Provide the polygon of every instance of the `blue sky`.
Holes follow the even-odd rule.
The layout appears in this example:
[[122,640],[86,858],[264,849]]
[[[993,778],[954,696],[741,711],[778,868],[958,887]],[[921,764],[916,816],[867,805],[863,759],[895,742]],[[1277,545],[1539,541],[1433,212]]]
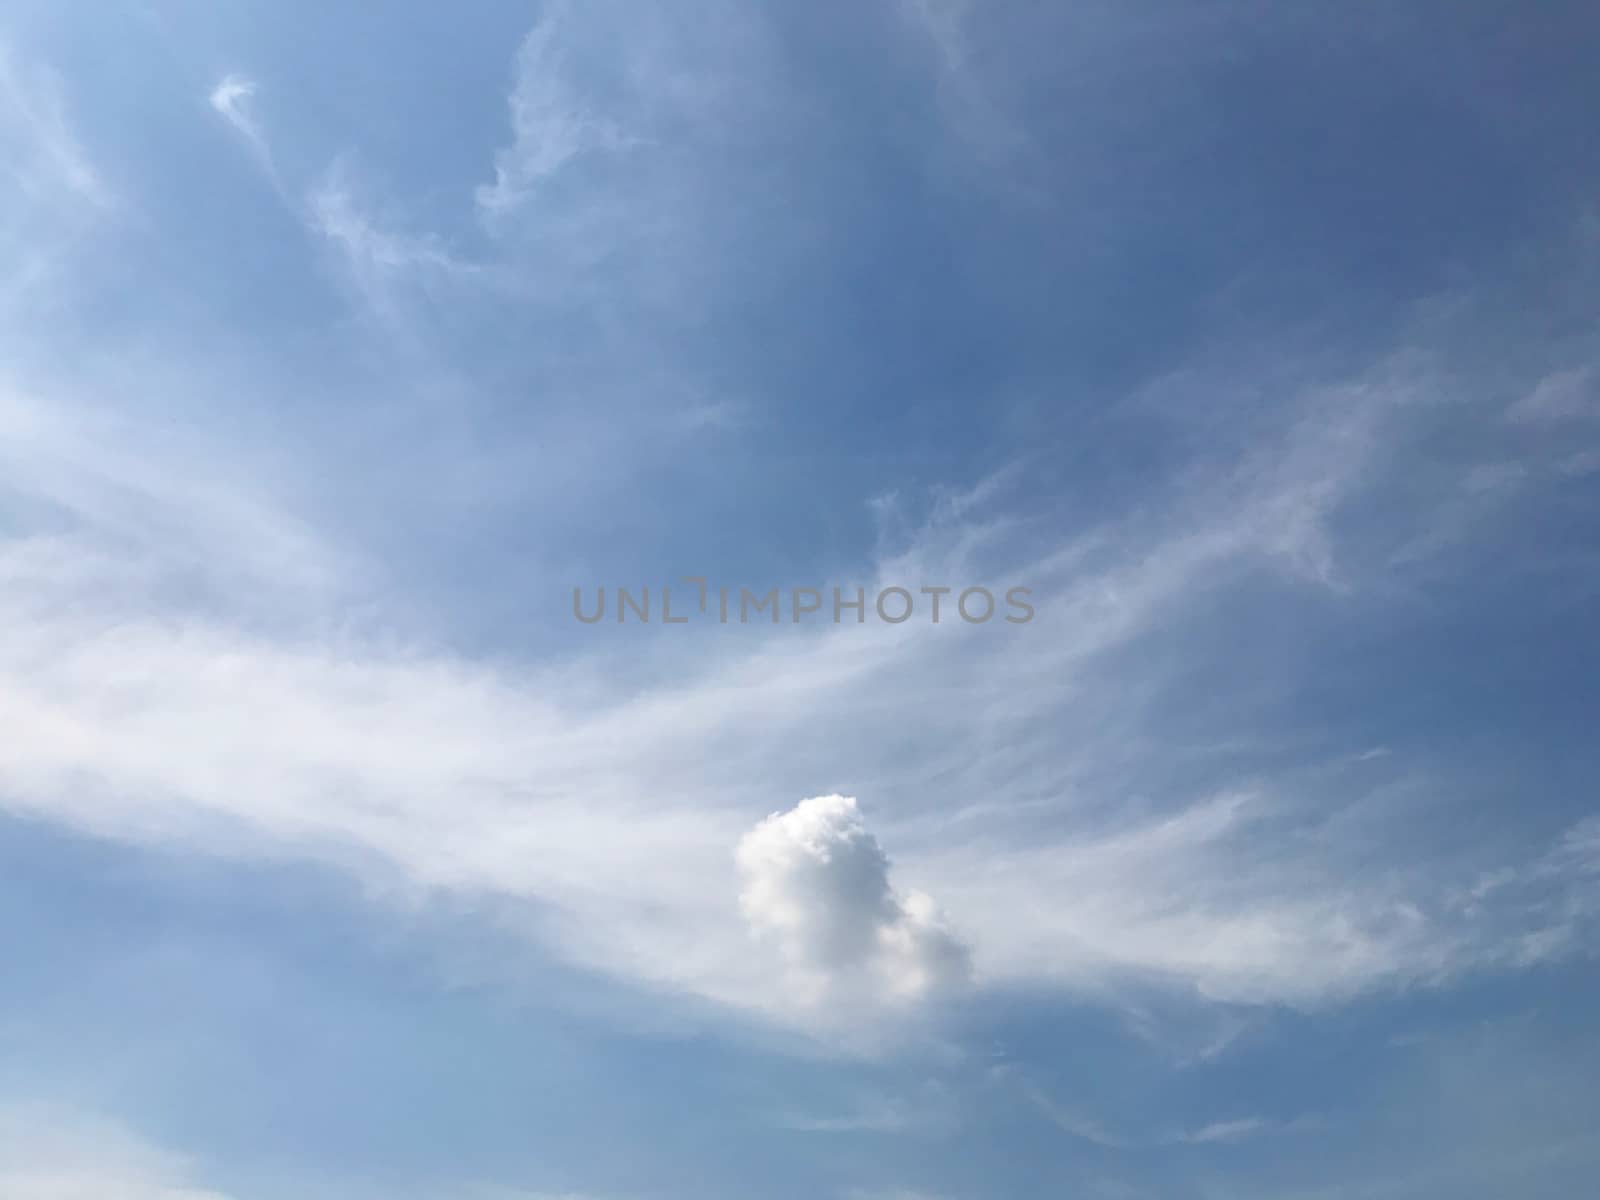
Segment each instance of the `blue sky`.
[[[1573,1197],[1594,1187],[1600,1056],[1600,748],[1600,161],[1593,135],[1600,26],[1589,4],[779,3],[12,3],[0,17],[0,1191],[19,1200],[899,1200]],[[573,588],[659,588],[693,575],[733,588],[1030,587],[1032,622],[577,623]]]

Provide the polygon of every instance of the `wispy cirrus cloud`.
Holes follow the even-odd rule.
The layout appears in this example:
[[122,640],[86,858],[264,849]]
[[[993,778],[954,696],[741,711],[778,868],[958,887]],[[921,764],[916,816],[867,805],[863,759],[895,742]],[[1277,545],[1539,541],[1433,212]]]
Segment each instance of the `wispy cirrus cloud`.
[[469,277],[481,269],[459,257],[436,234],[399,232],[383,223],[359,194],[353,170],[348,161],[334,162],[322,176],[302,189],[284,178],[265,127],[253,109],[259,85],[243,75],[229,74],[214,87],[208,99],[211,106],[243,141],[266,179],[311,236],[333,250],[359,296],[377,316],[391,322],[400,321],[406,298],[424,292],[444,280]]
[[278,173],[266,136],[254,114],[254,101],[258,87],[252,78],[237,74],[225,75],[212,90],[208,100],[218,116],[226,121],[250,149],[262,171],[277,185]]
[[1551,373],[1538,381],[1537,385],[1508,409],[1507,420],[1527,424],[1546,424],[1600,416],[1600,384],[1591,368],[1584,366]]
[[1323,1124],[1318,1118],[1304,1116],[1288,1119],[1253,1116],[1217,1120],[1190,1129],[1165,1130],[1115,1127],[1070,1102],[1062,1100],[1009,1064],[990,1070],[990,1083],[1010,1088],[1049,1123],[1077,1140],[1111,1151],[1132,1154],[1158,1149],[1231,1145],[1259,1138],[1313,1133]]
[[569,39],[576,17],[566,0],[548,5],[519,48],[515,68],[515,79],[508,101],[513,140],[496,155],[493,181],[479,187],[474,198],[482,216],[491,221],[501,218],[535,197],[538,190],[574,161],[588,155],[608,155],[625,151],[639,140],[609,114],[594,107],[587,94],[569,77]]
[[[921,0],[838,8],[556,0],[527,15],[312,5],[297,15],[141,5],[91,21],[25,3],[11,25],[30,42],[0,62],[0,360],[0,844],[6,1073],[49,1094],[106,1090],[194,1160],[67,1112],[0,1126],[0,1192],[218,1200],[211,1192],[513,1200],[747,1197],[1260,1196],[1583,1192],[1591,1069],[1577,996],[1600,948],[1600,870],[1583,707],[1593,698],[1596,240],[1566,228],[1592,195],[1579,19],[1558,14],[1510,42],[1478,23],[1233,6],[1013,5]],[[580,626],[569,617],[573,584],[675,584],[680,571],[734,586],[1029,586],[1038,616],[1026,626],[908,625]],[[1475,1043],[1490,1011],[1521,1004],[1528,1034]]]
[[[227,441],[162,448],[135,422],[104,426],[71,391],[20,390],[3,415],[17,437],[7,482],[18,517],[0,549],[0,714],[27,734],[0,751],[5,806],[108,836],[169,841],[201,852],[311,857],[420,889],[492,896],[520,906],[536,946],[629,982],[806,1025],[821,1006],[796,1003],[795,968],[825,991],[851,976],[912,998],[968,973],[978,989],[1047,984],[1105,997],[1123,979],[1157,980],[1222,1002],[1321,1004],[1364,992],[1549,960],[1589,944],[1589,876],[1534,850],[1450,857],[1396,845],[1389,829],[1462,781],[1446,763],[1391,757],[1351,768],[1358,746],[1271,720],[1302,684],[1289,645],[1240,685],[1219,645],[1249,652],[1231,612],[1287,605],[1359,624],[1361,597],[1411,585],[1417,561],[1461,571],[1427,536],[1482,462],[1442,461],[1431,493],[1413,471],[1443,409],[1468,427],[1504,428],[1505,396],[1479,396],[1425,364],[1461,353],[1449,337],[1321,367],[1307,377],[1181,371],[1125,400],[1173,446],[1174,471],[1115,506],[1086,510],[1031,482],[1027,465],[960,487],[846,566],[875,583],[975,578],[1036,588],[1041,618],[1009,640],[959,626],[754,632],[687,660],[661,638],[632,647],[626,685],[608,648],[576,644],[561,661],[479,658],[404,625],[371,558],[309,520],[284,485],[265,487]],[[565,354],[692,378],[694,356],[649,320],[696,296],[676,271],[716,241],[701,160],[716,131],[690,117],[734,108],[743,25],[700,46],[670,14],[651,18],[602,105],[563,92],[568,56],[604,48],[616,11],[555,8],[529,37],[511,90],[512,134],[476,201],[494,211],[497,263],[536,277],[540,304],[576,304],[605,337],[530,351],[545,383]],[[421,276],[469,277],[442,239],[379,222],[337,170],[292,203],[310,233],[334,249],[378,308]],[[250,80],[230,75],[211,92],[217,113],[271,164]],[[558,475],[573,506],[611,481],[617,457],[599,457],[593,469]],[[410,496],[417,480],[373,463],[367,504]],[[840,807],[789,809],[834,787],[862,796],[873,828]],[[1524,881],[1462,906],[1460,892],[1493,869]],[[681,79],[707,57],[733,82],[687,87]],[[1253,741],[1240,747],[1237,723],[1206,719],[1230,704],[1249,714]],[[1406,495],[1378,521],[1362,520],[1363,504],[1401,487]],[[585,174],[622,155],[652,159],[638,172]],[[961,939],[949,935],[914,893],[935,896]],[[1281,390],[1266,417],[1238,398]],[[616,408],[600,424],[640,442]],[[858,995],[843,1019],[884,1015]],[[592,382],[562,413],[594,409]],[[1552,373],[1544,354],[1527,394]]]
[[49,70],[23,65],[5,42],[0,40],[0,144],[5,150],[5,171],[13,189],[28,199],[53,201],[62,192],[86,204],[103,207],[111,203],[111,192],[68,124],[59,80]]
[[0,178],[6,185],[0,199],[0,320],[23,319],[53,310],[69,266],[93,233],[114,221],[120,206],[115,190],[91,157],[69,119],[67,99],[60,79],[45,66],[26,61],[0,36]]
[[[1333,512],[1366,475],[1371,437],[1321,437],[1315,422],[1211,492],[1185,498],[1181,516],[1132,523],[1004,566],[1040,589],[1041,619],[1010,642],[927,625],[864,640],[858,630],[776,632],[710,656],[686,680],[663,676],[641,691],[619,692],[596,664],[510,670],[427,649],[383,647],[381,627],[328,637],[315,621],[270,638],[217,614],[182,618],[124,589],[111,604],[83,568],[121,543],[116,524],[132,509],[95,502],[102,485],[61,490],[90,459],[77,435],[35,439],[32,469],[12,481],[68,519],[71,539],[13,538],[4,548],[3,714],[9,726],[30,731],[0,753],[6,806],[112,837],[166,840],[213,852],[315,857],[418,885],[529,901],[534,936],[567,959],[642,983],[806,1023],[783,963],[832,979],[887,965],[889,989],[915,993],[966,955],[897,890],[931,892],[965,934],[979,986],[1046,980],[1085,990],[1125,972],[1167,979],[1228,1001],[1318,1003],[1375,987],[1440,980],[1461,971],[1537,961],[1582,946],[1592,899],[1584,876],[1511,863],[1527,886],[1483,899],[1475,913],[1453,907],[1450,865],[1407,855],[1352,873],[1348,853],[1373,851],[1354,822],[1350,840],[1264,776],[1249,790],[1208,795],[1168,782],[1159,807],[1124,811],[1075,799],[1130,767],[1123,755],[1160,736],[1144,697],[1166,683],[1136,656],[1196,589],[1248,586],[1264,568],[1298,588],[1323,588]],[[961,505],[876,566],[885,578],[938,578],[987,553],[982,509]],[[249,564],[265,544],[257,530],[232,542],[223,525],[203,556],[166,559],[160,538],[124,547],[156,580],[239,570],[284,582],[273,558]],[[828,775],[858,781],[902,879],[891,891],[875,841],[848,808],[801,809],[746,840],[742,885],[734,851],[758,819]],[[962,705],[924,708],[908,727],[899,699],[958,685]],[[744,886],[747,913],[781,936],[753,955],[737,901]],[[1355,814],[1373,783],[1340,800],[1338,776],[1317,800]],[[132,463],[102,443],[98,476],[113,481]],[[1119,679],[1129,703],[1107,700],[1107,680]],[[1040,796],[1056,807],[1050,823],[1036,821]],[[36,569],[49,544],[61,569]],[[365,605],[358,572],[347,595]]]

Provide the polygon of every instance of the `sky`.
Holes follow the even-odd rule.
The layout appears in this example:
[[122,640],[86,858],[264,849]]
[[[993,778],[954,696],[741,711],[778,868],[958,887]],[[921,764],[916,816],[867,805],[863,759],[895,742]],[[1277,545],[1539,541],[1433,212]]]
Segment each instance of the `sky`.
[[[0,1195],[9,1200],[1168,1200],[1561,1200],[1593,1190],[1600,1154],[1600,680],[1600,14],[1591,3],[907,0],[391,3],[10,0],[0,8]],[[650,620],[617,619],[618,589],[655,597]],[[775,590],[780,611],[738,620],[739,598]],[[998,600],[988,622],[953,607],[978,587]],[[898,587],[915,610],[897,622],[873,604]],[[834,588],[865,607],[833,621]]]

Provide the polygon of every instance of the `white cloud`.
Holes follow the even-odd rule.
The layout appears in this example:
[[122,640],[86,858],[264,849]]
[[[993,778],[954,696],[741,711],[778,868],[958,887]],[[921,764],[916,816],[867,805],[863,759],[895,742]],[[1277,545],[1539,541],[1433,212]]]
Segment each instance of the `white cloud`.
[[259,89],[255,81],[238,74],[229,74],[219,81],[209,95],[209,104],[245,142],[258,163],[273,181],[277,183],[277,174],[268,142],[252,111],[252,101]]
[[119,207],[115,194],[68,121],[67,100],[59,78],[48,68],[20,56],[0,37],[0,321],[16,318],[29,322],[53,313],[57,297],[55,289],[91,234],[102,230]]
[[0,382],[0,498],[39,515],[42,528],[16,539],[0,539],[0,570],[12,602],[31,612],[30,598],[100,595],[100,604],[145,612],[182,578],[189,601],[222,593],[234,604],[252,593],[267,604],[294,610],[325,603],[343,582],[351,560],[330,550],[307,524],[253,484],[234,447],[194,436],[150,429],[140,423],[71,404],[47,402],[6,378]]
[[1178,1135],[1177,1140],[1187,1144],[1232,1143],[1260,1135],[1272,1129],[1275,1124],[1262,1118],[1241,1118],[1233,1120],[1212,1123],[1195,1130]]
[[1600,816],[1591,816],[1576,823],[1564,836],[1557,854],[1559,859],[1585,871],[1600,872]]
[[917,999],[965,981],[969,969],[967,949],[946,926],[932,899],[921,893],[898,894],[890,884],[888,859],[864,823],[854,798],[829,794],[805,800],[788,811],[771,815],[740,840],[737,857],[743,881],[741,908],[755,932],[776,942],[804,1003],[825,1003],[843,994],[896,1001]]
[[291,187],[280,171],[271,141],[252,109],[258,83],[239,74],[229,74],[215,86],[209,96],[210,105],[240,137],[278,197],[314,239],[335,252],[338,265],[370,313],[384,322],[403,329],[408,342],[421,337],[414,325],[404,320],[407,303],[445,282],[482,281],[489,277],[482,267],[456,256],[442,238],[428,232],[405,233],[388,226],[359,198],[349,159],[339,158],[308,188]]
[[246,108],[246,101],[256,93],[257,86],[254,81],[236,74],[228,74],[215,86],[209,97],[211,106],[237,128],[251,136],[256,136],[258,131]]
[[[70,420],[68,404],[17,404],[9,420],[24,446],[6,477],[20,512],[49,516],[0,544],[0,723],[20,734],[0,742],[0,804],[101,834],[225,853],[318,858],[379,879],[527,902],[531,934],[565,959],[642,983],[813,1026],[932,991],[962,976],[967,951],[980,984],[1052,982],[1101,993],[1123,975],[1161,978],[1231,1000],[1319,1003],[1370,988],[1568,953],[1583,940],[1581,872],[1526,869],[1472,914],[1451,906],[1449,866],[1357,837],[1364,807],[1388,814],[1407,800],[1392,790],[1346,792],[1340,776],[1306,796],[1262,776],[1249,791],[1198,792],[1146,705],[1167,683],[1138,652],[1195,593],[1267,567],[1315,588],[1304,545],[1325,546],[1325,517],[1365,470],[1368,437],[1319,437],[1315,423],[1210,491],[983,569],[1039,587],[1040,618],[1011,639],[949,626],[778,631],[709,647],[688,672],[666,642],[642,642],[626,688],[599,654],[548,667],[477,662],[388,634],[376,583],[257,491],[237,457],[202,472],[175,470],[130,429]],[[986,516],[1003,492],[946,511],[877,569],[898,579],[957,577],[1008,532]],[[817,778],[844,778],[873,800],[875,825],[895,851],[898,875],[936,894],[968,945],[943,930],[930,902],[889,879],[882,849],[846,800],[822,798],[750,828],[780,798],[805,795]],[[792,976],[750,950],[748,914]],[[1125,807],[1141,778],[1161,803]],[[1392,757],[1358,765],[1387,777],[1404,770]],[[1181,777],[1165,783],[1147,772],[1165,763]]]
[[454,270],[463,269],[437,238],[429,235],[411,236],[397,234],[379,227],[356,201],[347,181],[336,170],[309,196],[309,218],[314,230],[336,244],[365,271],[384,272],[424,267]]
[[1013,168],[1037,154],[1022,122],[1000,102],[995,78],[974,60],[973,45],[974,29],[984,27],[979,17],[994,15],[967,0],[899,0],[898,11],[914,38],[924,42],[929,52],[940,108],[965,149],[988,169],[1008,165]]
[[[789,227],[776,217],[768,191],[753,188],[737,166],[760,117],[779,123],[789,117],[775,88],[773,30],[757,11],[726,0],[644,8],[609,0],[550,3],[520,46],[507,99],[511,136],[494,157],[492,176],[473,192],[479,222],[537,300],[594,316],[634,312],[636,322],[725,302],[726,276],[743,274],[748,260],[731,248],[747,227],[777,249]],[[659,327],[632,340],[652,370],[660,370]]]
[[449,288],[484,285],[496,279],[493,271],[460,257],[436,234],[402,232],[383,223],[358,196],[348,163],[336,163],[306,195],[302,217],[307,229],[335,251],[343,273],[373,315],[406,334],[401,343],[414,346],[425,339],[408,315],[417,299],[441,300],[450,297]]
[[518,207],[567,164],[585,154],[612,153],[625,149],[636,140],[621,129],[613,118],[596,110],[569,77],[566,40],[574,17],[566,0],[554,0],[524,40],[517,55],[515,83],[508,99],[514,140],[496,156],[494,181],[477,189],[476,202],[486,217],[492,218]]
[[1579,367],[1551,373],[1540,380],[1532,390],[1513,404],[1507,411],[1508,420],[1524,424],[1550,424],[1576,419],[1600,416],[1600,388],[1590,367]]
[[[794,1021],[936,992],[972,968],[977,981],[1105,989],[1124,976],[1155,977],[1229,999],[1316,1003],[1371,988],[1567,952],[1582,924],[1523,885],[1484,899],[1489,917],[1451,911],[1448,865],[1345,834],[1330,820],[1393,799],[1381,790],[1253,774],[1235,787],[1197,784],[1159,706],[1181,703],[1166,627],[1221,596],[1265,579],[1302,597],[1362,582],[1336,518],[1383,465],[1393,412],[1409,399],[1381,369],[1282,397],[1278,425],[1247,450],[1214,456],[1202,478],[1065,528],[1059,510],[1006,511],[1012,493],[997,483],[951,499],[860,570],[888,582],[983,577],[1037,588],[1039,620],[1012,638],[957,627],[773,632],[720,642],[686,664],[681,646],[640,639],[624,687],[593,642],[558,665],[467,658],[440,639],[401,636],[371,565],[296,517],[296,503],[259,485],[236,446],[162,443],[149,429],[94,420],[69,396],[7,397],[0,407],[0,472],[15,519],[0,536],[0,726],[19,733],[0,741],[0,805],[107,835],[221,853],[319,858],[374,878],[525,903],[531,935],[561,958],[648,985]],[[544,201],[543,188],[590,153],[606,158],[655,98],[681,118],[704,110],[672,56],[639,55],[617,117],[545,88],[574,50],[543,23],[524,50],[512,99],[516,133],[482,199],[498,213]],[[337,172],[295,209],[378,295],[392,274],[454,270],[438,240],[398,234],[368,215]],[[695,163],[675,162],[671,179],[631,177],[605,194],[642,220],[676,202],[693,228]],[[825,779],[872,798],[874,827],[897,855],[894,885],[878,842],[842,800],[820,798],[751,829],[762,813],[816,791]],[[216,111],[264,154],[250,80],[230,75],[211,94]],[[906,879],[935,893],[966,941],[956,940]],[[745,917],[762,930],[790,977],[751,949]],[[607,22],[585,7],[587,45],[606,46]],[[568,226],[533,222],[563,254]],[[602,202],[597,227],[633,229]],[[1566,867],[1538,884],[1568,896]],[[589,213],[589,191],[560,213]]]
[[958,1118],[953,1093],[939,1085],[931,1082],[912,1095],[862,1094],[846,1110],[825,1115],[792,1113],[781,1116],[776,1122],[781,1128],[801,1132],[823,1134],[893,1134],[928,1133],[953,1126]]
[[991,1082],[1011,1087],[1055,1126],[1074,1137],[1110,1150],[1133,1152],[1165,1147],[1231,1144],[1259,1137],[1306,1133],[1322,1128],[1321,1118],[1309,1116],[1280,1120],[1252,1116],[1211,1122],[1197,1128],[1166,1132],[1109,1128],[1101,1120],[1057,1099],[1027,1077],[1021,1069],[1011,1064],[990,1069]]
[[0,1111],[0,1195],[9,1200],[226,1200],[222,1193],[203,1188],[195,1182],[192,1166],[185,1158],[149,1144],[118,1125],[48,1109],[8,1108]]
[[54,75],[42,69],[27,70],[16,61],[9,47],[0,40],[0,152],[0,167],[12,188],[31,200],[54,202],[62,193],[99,207],[111,201],[105,184],[68,125],[60,86]]

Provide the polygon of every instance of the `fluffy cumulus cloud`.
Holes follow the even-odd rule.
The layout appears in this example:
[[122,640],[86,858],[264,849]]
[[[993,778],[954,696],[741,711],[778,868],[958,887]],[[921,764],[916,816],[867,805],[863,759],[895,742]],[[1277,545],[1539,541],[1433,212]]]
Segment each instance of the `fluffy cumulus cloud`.
[[736,853],[743,880],[742,911],[754,932],[781,952],[800,1000],[812,1003],[844,997],[895,1002],[913,1001],[960,984],[970,974],[968,948],[947,926],[933,899],[919,892],[897,892],[890,883],[888,858],[864,823],[855,798],[829,794],[804,800],[791,810],[769,816],[743,837]]

